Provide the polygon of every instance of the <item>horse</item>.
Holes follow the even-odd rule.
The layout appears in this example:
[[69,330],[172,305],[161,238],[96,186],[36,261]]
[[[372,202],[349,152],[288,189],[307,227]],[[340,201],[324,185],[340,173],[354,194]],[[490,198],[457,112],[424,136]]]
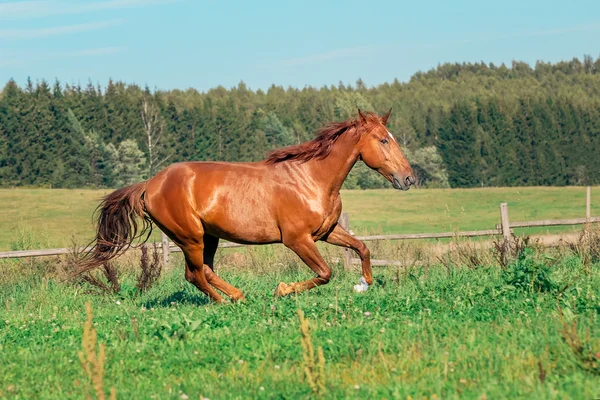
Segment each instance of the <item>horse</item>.
[[243,244],[266,244],[281,243],[294,252],[316,275],[313,279],[287,284],[281,281],[275,289],[275,296],[284,296],[305,291],[329,283],[332,271],[318,251],[317,240],[352,249],[359,255],[362,265],[362,276],[355,290],[364,291],[373,283],[369,249],[338,224],[342,204],[339,192],[344,181],[356,162],[360,160],[387,179],[396,189],[407,190],[415,183],[415,175],[395,137],[386,128],[392,109],[382,116],[358,109],[358,117],[325,125],[311,141],[275,150],[264,160],[257,162],[181,162],[170,165],[148,180],[116,190],[103,198],[97,210],[97,230],[96,237],[79,265],[78,273],[88,271],[122,254],[137,240],[147,241],[154,223],[182,250],[185,258],[185,278],[216,303],[224,301],[219,291],[234,301],[246,299],[241,290],[228,283],[214,273],[214,258],[220,239]]

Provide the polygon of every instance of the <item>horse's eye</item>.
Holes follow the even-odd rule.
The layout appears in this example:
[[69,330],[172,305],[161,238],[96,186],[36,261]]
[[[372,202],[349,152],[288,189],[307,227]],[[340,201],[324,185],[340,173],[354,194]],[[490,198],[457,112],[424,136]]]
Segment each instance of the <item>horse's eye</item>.
[[384,144],[388,144],[388,140],[386,139],[382,139],[381,141],[380,139],[380,143]]

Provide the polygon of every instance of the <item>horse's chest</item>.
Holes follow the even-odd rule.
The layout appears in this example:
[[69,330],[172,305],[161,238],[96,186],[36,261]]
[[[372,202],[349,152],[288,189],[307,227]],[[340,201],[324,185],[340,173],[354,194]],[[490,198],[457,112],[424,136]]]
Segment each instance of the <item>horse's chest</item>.
[[333,201],[329,202],[323,208],[321,223],[320,225],[312,235],[317,239],[321,238],[331,230],[331,229],[337,222],[341,213],[342,205],[338,195]]

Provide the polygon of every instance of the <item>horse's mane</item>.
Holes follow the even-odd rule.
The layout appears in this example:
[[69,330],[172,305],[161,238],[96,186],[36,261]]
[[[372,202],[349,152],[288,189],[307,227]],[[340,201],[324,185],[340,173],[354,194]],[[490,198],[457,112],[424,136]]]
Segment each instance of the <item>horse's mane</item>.
[[361,132],[369,122],[381,123],[381,119],[377,114],[369,112],[363,112],[366,123],[359,118],[351,118],[345,121],[329,123],[319,130],[315,139],[307,142],[282,148],[274,151],[270,153],[266,160],[267,164],[273,164],[285,161],[295,161],[303,163],[313,159],[324,159],[329,155],[336,140],[342,135],[350,131],[354,139],[358,141]]

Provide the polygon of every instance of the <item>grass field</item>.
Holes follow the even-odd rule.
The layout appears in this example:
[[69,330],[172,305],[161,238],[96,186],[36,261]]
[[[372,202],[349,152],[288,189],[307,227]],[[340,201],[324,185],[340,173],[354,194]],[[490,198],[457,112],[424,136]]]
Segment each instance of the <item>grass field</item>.
[[[357,233],[410,233],[481,229],[492,229],[499,221],[499,202],[508,202],[510,218],[514,221],[553,218],[585,217],[585,187],[564,187],[559,188],[519,188],[411,190],[407,192],[388,190],[342,191],[344,211],[349,213],[352,229]],[[0,251],[13,249],[61,247],[70,245],[72,236],[81,244],[86,243],[93,237],[92,213],[98,202],[110,190],[60,189],[0,189],[0,219],[3,228],[0,232]],[[592,188],[592,215],[600,215],[600,187]],[[573,228],[564,227],[552,229],[543,228],[523,230],[528,233],[565,231]]]
[[[207,298],[185,281],[180,267],[170,270],[145,294],[137,293],[133,274],[125,275],[120,293],[101,296],[89,293],[90,285],[61,283],[53,275],[53,262],[7,261],[0,263],[4,273],[0,280],[0,398],[83,399],[87,380],[79,361],[86,302],[92,302],[98,341],[106,345],[105,391],[114,386],[118,399],[183,399],[310,398],[314,394],[306,377],[297,310],[301,309],[309,321],[314,348],[322,347],[325,361],[322,377],[326,390],[322,398],[483,399],[511,398],[550,399],[591,399],[600,397],[600,298],[600,263],[583,266],[581,259],[572,254],[540,255],[504,270],[496,266],[474,268],[433,266],[404,269],[376,269],[376,282],[364,295],[351,293],[359,274],[336,270],[331,284],[291,298],[275,299],[271,293],[279,281],[295,281],[310,276],[306,268],[291,264],[260,274],[247,269],[221,271],[221,276],[242,289],[249,299],[244,303],[224,305],[207,304]],[[585,367],[564,338],[557,306],[561,307],[567,323],[575,320],[584,355],[592,354],[593,361]],[[529,275],[530,267],[548,274]]]
[[[101,295],[89,283],[65,281],[66,259],[0,260],[0,398],[83,399],[90,381],[79,362],[87,302],[92,304],[98,341],[106,346],[105,372],[101,375],[106,393],[113,386],[118,398],[197,399],[298,399],[316,397],[306,373],[308,352],[302,348],[298,310],[302,310],[309,321],[314,352],[321,346],[325,360],[322,372],[317,363],[311,375],[326,388],[320,398],[484,399],[507,398],[554,399],[600,398],[600,233],[588,247],[526,250],[521,258],[502,268],[488,250],[474,250],[468,242],[456,241],[456,257],[427,256],[427,244],[370,242],[373,256],[417,260],[412,268],[375,268],[375,283],[364,295],[351,292],[360,274],[333,265],[334,275],[330,284],[291,298],[277,299],[271,294],[278,283],[308,279],[312,273],[292,254],[281,246],[250,246],[242,252],[224,251],[217,254],[217,273],[242,290],[249,300],[240,304],[214,305],[184,279],[181,254],[175,254],[170,266],[151,289],[143,294],[136,288],[138,255],[132,252],[120,260],[121,290]],[[343,191],[345,211],[350,212],[353,229],[358,232],[419,232],[488,228],[498,221],[498,202],[508,201],[512,220],[582,217],[585,193],[581,188],[512,189],[383,191]],[[102,191],[36,190],[0,190],[0,210],[5,228],[1,236],[3,248],[64,245],[72,234],[91,237],[90,215]],[[323,245],[324,257],[339,255],[339,248]],[[592,204],[600,204],[596,188]]]

